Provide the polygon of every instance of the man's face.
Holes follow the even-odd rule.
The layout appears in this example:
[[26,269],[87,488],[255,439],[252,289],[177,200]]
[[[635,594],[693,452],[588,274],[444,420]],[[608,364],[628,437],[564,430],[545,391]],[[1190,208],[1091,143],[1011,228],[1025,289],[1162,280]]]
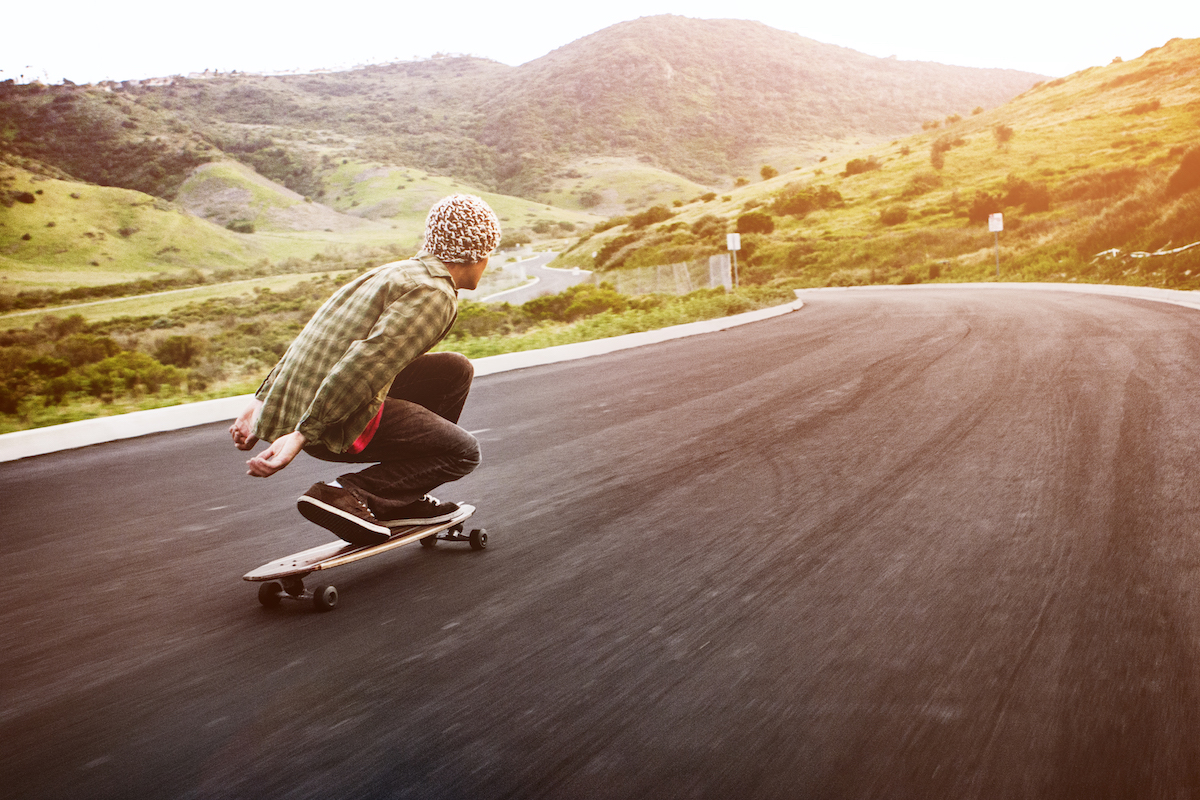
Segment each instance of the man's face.
[[454,273],[456,288],[467,290],[472,290],[476,289],[488,264],[490,257],[486,257],[481,261],[471,265],[465,265]]

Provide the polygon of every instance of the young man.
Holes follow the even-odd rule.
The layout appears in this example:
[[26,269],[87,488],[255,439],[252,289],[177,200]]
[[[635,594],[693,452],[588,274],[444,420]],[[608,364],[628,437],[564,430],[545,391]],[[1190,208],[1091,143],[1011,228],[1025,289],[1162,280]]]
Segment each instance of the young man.
[[264,381],[253,400],[229,429],[236,447],[249,451],[260,438],[272,445],[248,461],[250,476],[268,477],[286,467],[301,450],[325,461],[375,464],[367,469],[313,485],[296,503],[302,515],[354,544],[371,544],[387,540],[390,526],[428,524],[448,520],[458,507],[427,495],[435,487],[469,474],[480,462],[478,442],[457,424],[474,375],[470,361],[457,353],[428,353],[449,331],[457,315],[457,289],[475,289],[501,236],[497,215],[480,197],[455,194],[436,203],[427,216],[423,247],[415,258],[377,267],[340,288],[314,315]]

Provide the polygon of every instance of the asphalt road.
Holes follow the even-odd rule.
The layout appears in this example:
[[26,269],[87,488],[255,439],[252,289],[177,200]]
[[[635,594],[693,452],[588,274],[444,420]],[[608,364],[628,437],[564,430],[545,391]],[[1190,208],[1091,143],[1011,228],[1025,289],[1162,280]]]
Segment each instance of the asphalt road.
[[534,283],[483,298],[482,302],[506,302],[517,305],[543,295],[557,294],[574,285],[590,279],[590,272],[553,268],[545,266],[558,254],[554,253],[542,253],[524,261],[527,276],[539,279]]
[[480,434],[485,465],[440,496],[474,502],[493,539],[488,550],[410,547],[334,571],[342,603],[328,615],[297,606],[265,611],[241,575],[262,562],[327,539],[294,511],[293,498],[329,470],[307,457],[269,481],[247,478],[222,426],[209,426],[0,465],[5,580],[0,585],[0,775],[8,797],[835,798],[1178,798],[1200,793],[1200,554],[1196,456],[1200,441],[1200,314],[1144,301],[1054,292],[924,289],[813,294],[802,311],[742,328],[555,366],[479,379],[463,423]]

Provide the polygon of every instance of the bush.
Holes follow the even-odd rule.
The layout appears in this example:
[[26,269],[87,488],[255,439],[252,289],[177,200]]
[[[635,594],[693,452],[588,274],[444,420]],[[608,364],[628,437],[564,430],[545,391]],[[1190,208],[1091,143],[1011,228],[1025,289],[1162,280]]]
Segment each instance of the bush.
[[1045,184],[1036,184],[1024,179],[1009,175],[1005,186],[1006,192],[1002,201],[1005,206],[1023,206],[1027,213],[1043,212],[1050,209],[1050,191]]
[[975,223],[986,222],[991,213],[1000,213],[1003,209],[1002,200],[998,197],[982,191],[978,191],[968,209],[968,220]]
[[880,221],[885,225],[891,226],[905,222],[908,217],[909,211],[908,207],[902,204],[894,204],[883,209],[880,214]]
[[83,365],[100,361],[119,352],[121,348],[114,340],[107,336],[79,333],[74,333],[56,342],[54,346],[54,355],[64,359],[73,367],[79,367]]
[[522,231],[513,231],[502,235],[502,238],[498,245],[498,249],[513,249],[530,243],[531,241],[529,234]]
[[770,215],[760,211],[752,211],[738,217],[736,224],[737,233],[772,233],[775,227],[774,220]]
[[870,156],[866,159],[851,159],[847,164],[845,170],[842,175],[846,177],[881,169],[882,165],[880,164],[875,156]]
[[207,346],[207,342],[195,336],[187,335],[172,335],[162,342],[155,352],[155,356],[159,362],[168,365],[185,368],[190,367],[199,361]]
[[1200,186],[1200,146],[1185,154],[1179,167],[1169,180],[1167,188],[1168,195],[1175,196],[1181,195]]
[[1014,135],[1014,129],[1007,125],[1003,124],[999,124],[993,130],[998,146],[1002,148],[1010,142]]
[[631,217],[629,223],[631,228],[638,229],[670,219],[675,215],[663,205],[656,205]]
[[711,214],[706,214],[692,224],[690,230],[693,235],[701,239],[710,238],[717,238],[724,235],[726,231],[726,220]]
[[911,178],[901,194],[901,198],[907,198],[919,196],[935,189],[940,188],[943,184],[943,179],[935,173],[926,172],[915,175]]
[[247,234],[251,234],[255,232],[255,227],[253,222],[245,220],[233,220],[225,226],[228,230],[239,233]]
[[769,180],[779,175],[779,171],[771,165],[764,165],[760,170],[760,174],[763,180]]
[[966,140],[961,137],[953,137],[949,135],[943,135],[935,140],[931,145],[931,163],[934,168],[939,170],[944,167],[945,159],[945,153],[955,147],[966,145]]
[[800,183],[793,183],[777,194],[771,205],[772,211],[778,216],[787,215],[802,218],[813,211],[842,205],[843,199],[839,192],[826,185],[815,187]]

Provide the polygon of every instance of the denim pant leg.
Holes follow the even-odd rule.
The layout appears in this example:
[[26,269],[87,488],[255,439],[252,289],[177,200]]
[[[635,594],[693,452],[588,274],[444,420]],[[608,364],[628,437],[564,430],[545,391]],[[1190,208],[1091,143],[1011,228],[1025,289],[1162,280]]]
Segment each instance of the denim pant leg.
[[474,369],[467,358],[455,353],[433,353],[419,357],[397,376],[385,402],[379,426],[370,443],[358,454],[335,454],[320,446],[305,449],[313,456],[328,461],[360,463],[378,462],[364,470],[339,476],[340,484],[356,490],[379,519],[387,519],[404,506],[417,500],[438,486],[465,476],[480,464],[479,445],[475,438],[456,424],[469,391]]

